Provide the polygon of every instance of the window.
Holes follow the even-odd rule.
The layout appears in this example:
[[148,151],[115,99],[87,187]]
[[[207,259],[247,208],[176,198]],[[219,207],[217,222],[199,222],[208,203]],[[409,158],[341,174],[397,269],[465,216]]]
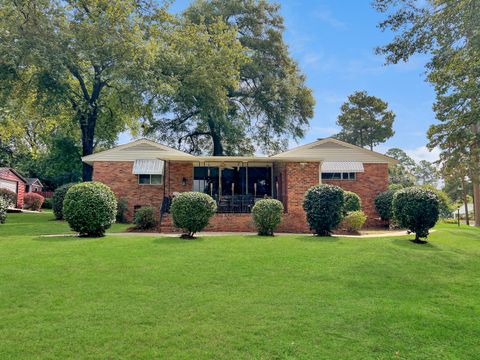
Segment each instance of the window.
[[356,180],[356,173],[354,172],[346,172],[342,173],[322,173],[322,180]]
[[163,183],[163,175],[153,174],[152,175],[148,174],[142,174],[138,175],[138,183],[141,185],[162,185]]

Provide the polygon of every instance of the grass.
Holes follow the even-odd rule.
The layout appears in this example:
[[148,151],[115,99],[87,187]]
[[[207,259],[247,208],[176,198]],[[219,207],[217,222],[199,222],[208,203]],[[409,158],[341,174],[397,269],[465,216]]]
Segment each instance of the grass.
[[[412,237],[378,238],[319,238],[297,235],[277,237],[237,236],[201,238],[192,241],[148,236],[108,236],[103,238],[43,237],[38,235],[63,233],[68,230],[66,224],[52,220],[52,214],[9,214],[8,222],[0,227],[0,359],[48,358],[53,359],[122,359],[126,358],[207,359],[215,358],[268,359],[478,359],[480,347],[480,230],[441,224],[425,246],[409,242]],[[112,230],[121,231],[125,226],[118,225]]]

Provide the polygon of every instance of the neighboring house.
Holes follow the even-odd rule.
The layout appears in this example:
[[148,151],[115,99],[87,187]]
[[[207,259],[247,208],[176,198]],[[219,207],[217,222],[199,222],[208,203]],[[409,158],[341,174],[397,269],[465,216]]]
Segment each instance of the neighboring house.
[[26,178],[27,183],[26,186],[25,193],[34,192],[38,193],[43,191],[43,185],[38,178]]
[[218,212],[211,221],[207,230],[216,231],[254,231],[249,211],[256,200],[265,197],[273,197],[283,202],[285,209],[284,217],[278,232],[309,232],[302,204],[305,191],[312,186],[321,183],[333,184],[357,193],[361,197],[363,211],[367,214],[369,227],[380,223],[374,205],[374,199],[377,194],[387,189],[388,181],[388,165],[397,163],[396,159],[331,138],[327,138],[269,157],[215,156],[194,156],[148,140],[142,139],[82,158],[84,162],[93,165],[93,179],[104,183],[112,189],[118,198],[128,199],[128,209],[127,218],[132,219],[135,209],[144,206],[152,206],[159,209],[162,231],[173,231],[170,215],[165,213],[168,208],[171,197],[178,193],[188,191],[198,191],[208,193],[218,202]]
[[11,168],[5,167],[0,167],[0,188],[4,188],[14,192],[17,194],[17,201],[16,208],[23,208],[24,200],[25,187],[27,182],[25,178],[21,176],[18,172]]

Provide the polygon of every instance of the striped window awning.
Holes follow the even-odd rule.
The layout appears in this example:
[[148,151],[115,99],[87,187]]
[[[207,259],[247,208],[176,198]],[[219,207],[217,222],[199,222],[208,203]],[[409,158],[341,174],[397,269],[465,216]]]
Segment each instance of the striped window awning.
[[137,175],[142,174],[159,175],[163,175],[164,171],[164,161],[162,160],[155,159],[153,160],[135,160],[134,162],[133,171],[132,173]]
[[357,173],[360,172],[364,172],[363,162],[330,162],[326,161],[322,163],[321,170],[322,173],[330,173],[349,172],[353,172]]

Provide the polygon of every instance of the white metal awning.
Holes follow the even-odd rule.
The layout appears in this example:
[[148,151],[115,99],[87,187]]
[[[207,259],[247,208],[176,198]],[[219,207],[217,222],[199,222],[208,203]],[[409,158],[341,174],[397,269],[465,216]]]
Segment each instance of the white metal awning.
[[132,173],[137,175],[139,174],[162,175],[163,175],[164,171],[164,161],[162,160],[154,159],[152,160],[136,160],[135,159]]
[[328,162],[326,161],[322,163],[321,172],[324,173],[328,173],[349,172],[364,172],[363,162]]

